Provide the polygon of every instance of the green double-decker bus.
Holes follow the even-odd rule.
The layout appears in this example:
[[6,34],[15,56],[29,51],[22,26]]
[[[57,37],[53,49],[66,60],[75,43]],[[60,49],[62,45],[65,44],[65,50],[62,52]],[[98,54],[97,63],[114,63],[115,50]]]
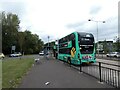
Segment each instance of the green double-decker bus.
[[84,63],[92,63],[96,62],[95,48],[95,44],[94,37],[91,33],[79,32],[74,32],[70,34],[60,39],[59,38],[58,45],[58,54],[57,58],[60,60],[61,60],[65,61],[69,63],[78,65]]

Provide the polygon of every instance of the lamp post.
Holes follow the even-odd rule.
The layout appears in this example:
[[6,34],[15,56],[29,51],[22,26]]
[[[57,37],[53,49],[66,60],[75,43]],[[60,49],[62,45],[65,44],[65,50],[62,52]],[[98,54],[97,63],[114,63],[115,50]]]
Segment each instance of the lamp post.
[[105,23],[105,21],[97,21],[89,19],[87,20],[90,21],[96,22],[97,28],[97,45],[98,51],[97,49],[98,55],[99,57],[99,51],[98,44],[99,46],[98,35],[98,23],[100,22]]
[[49,51],[49,40],[50,36],[48,36],[48,53]]

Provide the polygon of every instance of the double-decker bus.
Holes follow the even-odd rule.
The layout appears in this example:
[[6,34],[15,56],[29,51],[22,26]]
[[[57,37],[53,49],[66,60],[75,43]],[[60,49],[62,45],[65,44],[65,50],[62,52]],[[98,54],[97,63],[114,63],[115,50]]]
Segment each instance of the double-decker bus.
[[60,39],[59,38],[58,45],[58,57],[56,57],[60,60],[61,60],[65,61],[69,63],[78,65],[84,63],[92,63],[96,62],[95,53],[95,44],[94,37],[91,33],[79,32],[74,32],[70,34]]

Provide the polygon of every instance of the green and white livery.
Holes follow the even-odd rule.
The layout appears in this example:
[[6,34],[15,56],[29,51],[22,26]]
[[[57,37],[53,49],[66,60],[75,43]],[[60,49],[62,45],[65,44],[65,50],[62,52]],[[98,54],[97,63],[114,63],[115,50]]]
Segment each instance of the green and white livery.
[[59,38],[58,45],[58,57],[56,57],[60,60],[66,61],[66,62],[78,65],[82,63],[92,63],[96,62],[95,53],[95,44],[94,37],[91,33],[79,32],[74,32],[70,34],[60,39]]

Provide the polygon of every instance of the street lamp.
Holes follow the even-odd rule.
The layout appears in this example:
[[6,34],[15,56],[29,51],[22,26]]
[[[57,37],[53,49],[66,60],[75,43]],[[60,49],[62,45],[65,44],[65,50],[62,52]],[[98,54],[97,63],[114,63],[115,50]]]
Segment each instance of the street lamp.
[[56,56],[55,54],[56,59],[58,59],[59,51],[59,39],[57,39],[55,43],[56,45],[56,54],[55,52]]
[[47,51],[49,55],[49,40],[50,36],[48,36],[48,51]]
[[[97,26],[97,49],[98,47],[98,42],[99,44],[98,37],[98,23],[100,22],[105,23],[105,21],[96,21],[89,19],[87,20],[90,21],[96,22]],[[99,49],[97,50],[98,52],[98,57],[99,55]]]

